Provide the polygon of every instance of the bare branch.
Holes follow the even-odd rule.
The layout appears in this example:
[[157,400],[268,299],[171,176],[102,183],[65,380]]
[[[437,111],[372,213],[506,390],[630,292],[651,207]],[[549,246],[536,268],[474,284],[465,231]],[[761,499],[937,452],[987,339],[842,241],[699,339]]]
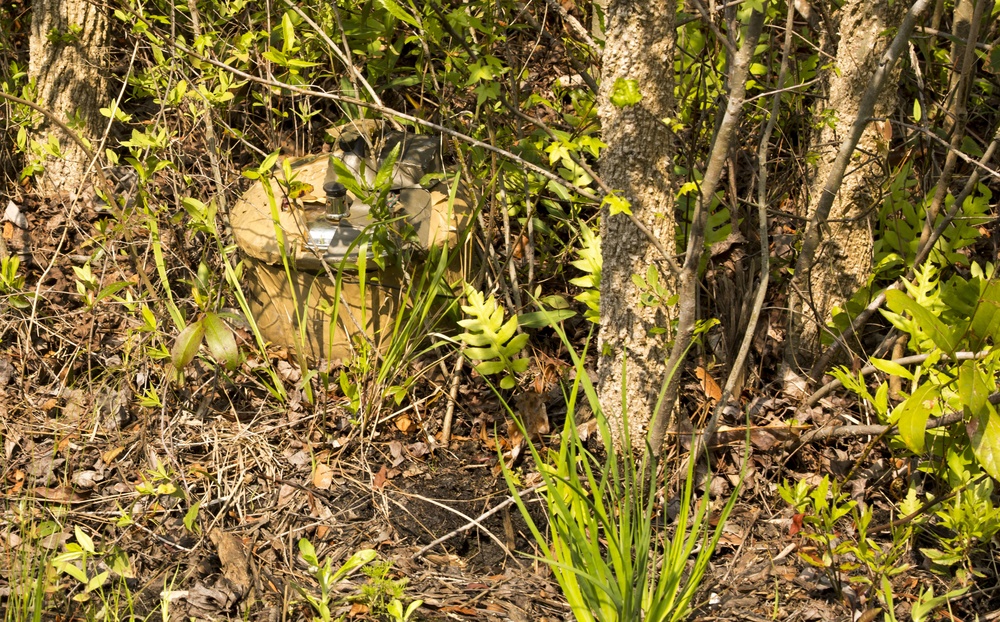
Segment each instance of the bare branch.
[[[768,245],[767,193],[767,166],[770,138],[776,124],[780,109],[781,89],[774,92],[772,105],[767,124],[760,140],[758,151],[758,181],[757,192],[758,222],[761,251],[760,280],[750,318],[738,352],[712,416],[700,436],[700,440],[692,450],[691,460],[697,462],[702,451],[711,445],[718,428],[719,422],[745,364],[753,339],[767,292],[770,271]],[[795,11],[794,5],[790,2],[787,9],[784,40],[780,67],[776,83],[779,87],[783,84],[788,71]]]
[[730,90],[727,107],[714,140],[699,194],[699,200],[694,211],[685,260],[680,277],[678,326],[670,356],[665,367],[669,375],[666,389],[650,424],[649,441],[655,456],[660,452],[671,418],[671,414],[678,395],[681,374],[679,370],[692,342],[697,310],[698,269],[705,249],[705,236],[709,208],[723,171],[743,106],[750,63],[763,26],[765,11],[751,14],[743,44],[733,59],[729,75]]

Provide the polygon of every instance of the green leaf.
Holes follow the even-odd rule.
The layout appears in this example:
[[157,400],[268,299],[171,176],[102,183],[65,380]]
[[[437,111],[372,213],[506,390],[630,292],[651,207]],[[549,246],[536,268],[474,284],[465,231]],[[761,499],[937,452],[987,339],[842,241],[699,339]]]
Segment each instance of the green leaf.
[[84,571],[72,563],[68,562],[63,563],[58,565],[58,569],[66,574],[70,575],[82,584],[86,585],[88,583],[88,579]]
[[505,390],[509,390],[514,388],[516,384],[515,379],[511,376],[508,375],[501,380],[500,384],[500,388]]
[[196,355],[201,345],[205,332],[204,326],[201,320],[188,325],[178,336],[171,350],[171,361],[175,369],[180,370],[187,366],[193,359]]
[[200,508],[200,501],[193,504],[186,513],[183,522],[186,529],[192,533],[196,533],[197,525],[197,519]]
[[979,350],[987,340],[1000,341],[1000,290],[1000,282],[991,281],[980,298],[969,326],[969,347],[974,350]]
[[959,336],[954,332],[949,330],[937,317],[924,307],[908,296],[897,290],[889,290],[886,294],[887,306],[894,312],[898,314],[909,313],[914,319],[922,330],[928,333],[935,345],[951,355],[955,353]]
[[468,348],[465,352],[467,357],[473,360],[482,361],[486,361],[491,360],[497,357],[499,353],[498,349],[495,346],[491,345],[490,346],[478,348]]
[[642,99],[642,95],[639,89],[638,82],[633,79],[627,79],[619,77],[615,81],[610,98],[611,103],[620,108],[631,106],[639,103]]
[[87,592],[91,592],[103,586],[107,580],[110,574],[109,571],[105,570],[91,578],[87,583],[86,590]]
[[93,541],[79,526],[74,526],[74,534],[76,541],[85,552],[94,553],[96,550]]
[[460,337],[463,342],[470,346],[483,347],[492,345],[492,341],[489,336],[484,333],[481,332],[477,333],[463,333]]
[[986,406],[980,413],[974,413],[972,419],[966,423],[967,432],[971,441],[973,452],[981,467],[993,478],[1000,480],[1000,418],[992,404],[987,401]]
[[989,58],[989,62],[988,67],[991,72],[996,73],[1000,73],[1000,46],[996,46],[990,51]]
[[291,17],[291,11],[287,11],[282,15],[281,25],[283,42],[282,43],[282,52],[286,53],[292,50],[296,42],[296,38],[294,30],[294,26]]
[[991,389],[981,369],[975,360],[963,361],[959,368],[958,379],[958,395],[960,403],[964,406],[967,415],[975,417],[982,415],[986,407]]
[[499,344],[503,344],[510,341],[517,329],[518,323],[517,318],[513,317],[504,324],[497,333],[496,342]]
[[632,215],[630,202],[625,198],[612,194],[607,194],[603,200],[603,204],[607,204],[609,211],[609,215],[612,216],[622,213],[629,215]]
[[527,343],[529,336],[527,333],[523,333],[512,338],[507,345],[502,348],[502,352],[507,358],[512,358],[522,350]]
[[871,364],[879,370],[892,376],[896,376],[910,380],[913,380],[914,375],[903,366],[889,360],[874,358],[870,359]]
[[258,169],[258,172],[265,173],[271,170],[275,165],[280,154],[280,150],[276,150],[268,155],[262,163]]
[[526,357],[524,358],[516,359],[511,363],[511,367],[514,372],[519,373],[524,373],[530,365],[531,359]]
[[915,99],[913,105],[913,117],[915,122],[919,122],[922,116],[922,112],[919,100]]
[[884,417],[888,410],[888,383],[882,382],[877,390],[873,400],[873,405],[875,406],[876,410],[880,417]]
[[334,574],[330,581],[331,584],[338,582],[342,578],[359,568],[371,562],[377,557],[377,552],[372,549],[364,549],[357,552],[348,559]]
[[97,293],[95,300],[103,300],[109,296],[113,296],[132,284],[127,281],[119,281],[116,283],[112,283]]
[[310,541],[302,537],[298,542],[298,546],[300,553],[305,561],[312,566],[317,566],[320,564],[314,548]]
[[366,193],[356,178],[353,171],[339,158],[331,156],[329,160],[329,164],[337,174],[338,182],[344,185],[347,190],[356,197],[364,196]]
[[397,19],[414,27],[419,27],[419,24],[415,18],[407,12],[398,4],[393,0],[378,0],[381,5],[385,8],[388,13]]
[[394,168],[401,152],[402,142],[396,144],[384,160],[377,173],[373,186],[377,189],[387,188],[392,180]]
[[216,313],[208,312],[202,320],[204,327],[205,340],[209,349],[216,361],[223,363],[228,370],[233,371],[239,364],[239,350],[233,332]]
[[911,451],[919,455],[924,451],[926,426],[927,421],[933,409],[925,405],[926,401],[935,400],[939,397],[938,386],[929,383],[925,383],[917,388],[910,397],[898,407],[899,411],[898,425],[900,437]]
[[546,327],[573,317],[577,314],[575,311],[567,309],[559,309],[540,312],[536,312],[521,314],[517,316],[518,325],[524,328],[530,328],[534,329]]
[[484,376],[492,375],[504,371],[505,367],[504,363],[501,361],[486,361],[478,364],[475,368],[477,372]]

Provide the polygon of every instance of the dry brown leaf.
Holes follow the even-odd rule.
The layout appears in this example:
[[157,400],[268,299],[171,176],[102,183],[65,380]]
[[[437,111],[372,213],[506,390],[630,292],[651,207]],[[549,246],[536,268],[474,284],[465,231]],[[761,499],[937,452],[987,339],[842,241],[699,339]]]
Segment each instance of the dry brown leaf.
[[403,470],[402,475],[406,478],[408,478],[417,476],[422,475],[427,472],[427,468],[423,465],[419,465]]
[[388,478],[388,468],[383,464],[379,471],[374,475],[372,484],[374,489],[381,490],[384,486]]
[[597,419],[591,419],[582,423],[577,426],[577,433],[581,441],[585,441],[597,432]]
[[416,442],[411,444],[406,447],[407,453],[414,458],[419,458],[430,453],[430,450],[426,442]]
[[[8,432],[7,436],[4,440],[4,452],[7,460],[10,460],[15,450],[20,443],[22,438],[20,434],[12,430]],[[0,397],[2,397],[1,393]]]
[[7,492],[8,495],[15,495],[19,493],[23,487],[25,480],[25,474],[23,470],[18,469],[13,473],[14,484]]
[[99,482],[103,480],[103,474],[91,469],[79,471],[74,472],[71,478],[71,482],[78,488],[83,489],[92,489],[96,487]]
[[106,451],[101,454],[101,459],[105,464],[110,465],[124,450],[124,446],[118,446],[110,449]]
[[695,369],[695,374],[699,380],[707,398],[713,402],[718,402],[722,396],[722,392],[720,387],[708,371],[704,368],[700,366]]
[[317,465],[313,474],[312,481],[313,486],[321,490],[327,490],[331,487],[333,479],[333,469],[325,464],[321,463]]
[[397,440],[394,440],[389,443],[389,448],[392,459],[391,466],[396,467],[404,461],[402,443]]
[[279,488],[277,504],[280,507],[285,506],[294,496],[298,489],[293,486],[286,484],[282,484]]
[[409,416],[405,414],[401,416],[396,418],[394,422],[395,427],[403,434],[407,434],[415,428],[413,423]]
[[369,613],[369,607],[361,603],[353,603],[348,614],[350,618],[351,617],[359,617],[365,615]]
[[33,493],[38,496],[47,500],[59,503],[81,503],[87,500],[85,497],[75,492],[72,488],[65,486],[47,488],[37,487],[33,489]]
[[204,465],[200,463],[196,462],[191,464],[188,468],[188,472],[190,477],[194,479],[204,479],[208,478],[209,474],[208,468]]

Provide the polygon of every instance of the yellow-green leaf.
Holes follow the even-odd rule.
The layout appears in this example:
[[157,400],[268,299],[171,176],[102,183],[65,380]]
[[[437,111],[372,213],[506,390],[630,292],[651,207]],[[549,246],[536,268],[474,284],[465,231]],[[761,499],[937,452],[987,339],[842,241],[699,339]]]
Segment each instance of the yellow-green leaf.
[[995,479],[1000,479],[1000,418],[992,405],[987,402],[988,407],[979,415],[974,416],[966,425],[972,444],[973,451],[982,468]]
[[639,89],[638,82],[633,79],[627,79],[619,77],[615,81],[610,98],[611,103],[620,108],[634,105],[639,103],[642,99],[642,95]]
[[908,448],[916,454],[920,454],[924,451],[926,427],[927,421],[935,406],[927,403],[939,398],[938,387],[929,383],[925,383],[916,389],[913,393],[900,407],[898,426],[900,436]]
[[177,370],[181,370],[189,364],[196,355],[201,345],[205,330],[202,322],[198,321],[188,325],[178,336],[171,351],[171,360],[173,365]]
[[91,553],[95,553],[95,547],[93,541],[79,526],[75,526],[74,530],[74,534],[76,541],[84,551]]
[[208,312],[202,321],[204,328],[205,340],[212,355],[218,363],[223,363],[227,369],[232,370],[236,368],[239,363],[239,350],[233,332],[217,314]]
[[878,358],[871,358],[871,364],[877,369],[892,376],[896,376],[910,380],[913,380],[913,374],[901,365],[892,361]]

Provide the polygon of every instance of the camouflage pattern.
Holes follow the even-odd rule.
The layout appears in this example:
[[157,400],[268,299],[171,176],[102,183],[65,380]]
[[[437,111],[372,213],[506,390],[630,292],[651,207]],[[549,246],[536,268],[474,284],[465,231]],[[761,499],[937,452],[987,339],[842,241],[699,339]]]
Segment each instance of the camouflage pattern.
[[[309,184],[304,195],[291,200],[277,180],[270,181],[277,209],[277,220],[272,215],[272,207],[261,181],[248,190],[231,211],[230,219],[236,241],[245,258],[245,279],[251,311],[265,338],[273,344],[300,350],[312,359],[347,360],[352,354],[352,338],[368,340],[377,347],[384,347],[388,330],[400,309],[400,291],[406,285],[398,269],[379,270],[369,259],[364,292],[359,285],[357,258],[332,242],[325,251],[308,245],[311,230],[332,225],[325,219],[326,200],[321,189],[328,173],[330,155],[350,161],[350,151],[345,159],[344,147],[363,152],[364,164],[358,174],[372,177],[381,160],[369,154],[386,154],[393,144],[402,141],[404,145],[393,174],[392,191],[395,214],[404,217],[414,228],[419,246],[426,249],[445,243],[454,248],[469,220],[469,208],[462,191],[452,204],[446,183],[438,181],[425,188],[418,183],[425,174],[443,171],[436,138],[383,130],[381,122],[361,121],[331,129],[335,142],[334,152],[291,161],[295,181]],[[368,207],[351,194],[347,197],[352,211],[344,224],[359,230],[371,225]],[[334,307],[337,274],[341,274],[340,302],[334,322],[331,311]],[[284,239],[284,250],[278,242],[278,230]],[[283,256],[288,260],[289,274],[285,271]],[[280,162],[275,175],[282,176]]]

